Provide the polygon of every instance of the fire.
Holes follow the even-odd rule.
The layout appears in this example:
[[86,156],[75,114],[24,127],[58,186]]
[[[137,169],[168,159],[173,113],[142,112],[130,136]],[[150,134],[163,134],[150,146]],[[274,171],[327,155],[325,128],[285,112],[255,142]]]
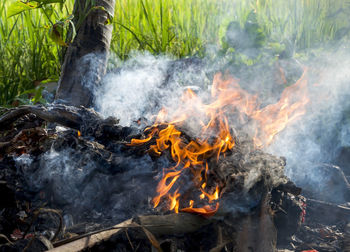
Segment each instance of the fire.
[[270,144],[276,134],[284,129],[287,125],[289,123],[295,120],[305,113],[305,109],[306,105],[309,101],[307,93],[307,81],[305,77],[306,70],[300,79],[294,84],[284,89],[280,100],[275,104],[271,104],[260,110],[255,111],[251,116],[254,119],[259,123],[260,134],[254,139],[256,146],[260,147],[265,145],[265,146]]
[[171,202],[169,208],[169,210],[174,210],[176,214],[177,212],[178,214],[179,204],[179,200],[178,198],[182,195],[178,193],[178,188],[174,193],[173,195],[169,195],[169,198]]
[[[190,89],[186,90],[181,99],[181,103],[175,111],[169,111],[164,108],[160,111],[153,126],[145,129],[146,139],[132,139],[130,146],[138,146],[148,143],[150,152],[156,155],[161,155],[167,150],[176,164],[172,167],[164,169],[156,190],[157,194],[152,201],[154,207],[158,207],[161,202],[167,202],[167,209],[177,213],[180,211],[200,214],[208,217],[214,215],[219,207],[219,200],[221,188],[219,182],[207,181],[210,173],[209,161],[212,157],[217,161],[235,147],[235,139],[229,121],[233,116],[239,124],[255,129],[254,142],[256,148],[261,148],[270,144],[277,133],[283,130],[288,123],[295,120],[305,113],[305,107],[309,100],[307,94],[306,69],[301,78],[294,84],[284,89],[279,102],[261,108],[256,95],[250,94],[239,86],[239,80],[231,76],[223,76],[220,72],[214,76],[211,92],[211,98],[209,103],[205,103]],[[185,189],[176,183],[180,177],[189,173],[192,177],[192,181],[199,194],[198,200],[191,199],[187,207],[182,207],[185,205],[180,192]],[[185,128],[190,124],[196,124],[201,129],[198,136],[194,139],[190,139],[180,128]]]
[[217,185],[215,191],[213,194],[210,194],[204,191],[204,189],[200,188],[200,189],[202,192],[201,196],[202,195],[203,195],[207,197],[209,201],[209,203],[210,203],[215,200],[218,200],[219,196],[219,189]]
[[194,213],[202,215],[206,217],[210,217],[214,215],[217,211],[219,207],[219,203],[216,203],[215,207],[210,207],[212,206],[207,205],[201,208],[193,208],[191,205],[190,207],[181,209],[182,212]]

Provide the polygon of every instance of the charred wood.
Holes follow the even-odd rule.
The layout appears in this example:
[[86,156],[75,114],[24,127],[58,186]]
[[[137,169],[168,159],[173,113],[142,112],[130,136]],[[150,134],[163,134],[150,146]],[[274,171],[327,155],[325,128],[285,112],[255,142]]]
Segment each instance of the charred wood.
[[[157,188],[153,177],[165,167],[170,167],[175,164],[167,150],[161,155],[153,155],[148,150],[150,145],[156,143],[155,138],[141,146],[128,146],[127,142],[137,134],[141,138],[145,136],[137,130],[119,126],[117,120],[112,118],[105,119],[93,110],[82,107],[74,107],[62,105],[49,105],[47,106],[24,106],[10,110],[0,116],[0,127],[16,128],[16,134],[12,134],[13,139],[1,136],[3,140],[0,147],[3,151],[0,167],[11,167],[14,174],[21,174],[24,181],[15,181],[16,186],[36,182],[30,198],[37,200],[42,193],[42,198],[52,207],[68,212],[73,211],[71,206],[76,200],[65,187],[65,176],[61,178],[64,184],[46,183],[32,178],[41,178],[43,174],[61,165],[68,165],[74,173],[81,170],[88,171],[78,181],[77,190],[93,200],[94,206],[103,206],[106,210],[96,222],[102,221],[103,217],[113,218],[106,212],[117,211],[124,212],[115,223],[137,216],[127,221],[129,225],[125,227],[117,226],[92,233],[80,232],[84,235],[67,240],[64,235],[60,235],[61,242],[55,244],[57,251],[81,251],[96,248],[100,249],[118,245],[124,252],[144,245],[151,252],[153,247],[167,251],[187,250],[194,251],[218,251],[222,250],[245,251],[275,251],[277,241],[287,244],[297,232],[316,233],[301,224],[304,211],[304,201],[300,195],[301,189],[297,187],[284,176],[285,159],[268,154],[254,148],[252,140],[244,134],[235,134],[236,147],[218,158],[212,157],[207,159],[210,168],[208,172],[208,186],[218,185],[221,190],[220,208],[215,217],[210,219],[185,213],[175,214],[164,213],[161,205],[157,209],[153,209],[147,197],[154,194],[151,188]],[[307,216],[320,222],[348,220],[350,215],[347,207],[310,200],[307,206]],[[61,131],[47,130],[35,124],[17,127],[19,121],[25,121],[27,116],[71,128]],[[19,199],[11,184],[0,183],[0,187],[14,201]],[[182,194],[189,198],[196,196],[188,180],[179,179],[178,184],[187,185]],[[184,144],[196,139],[185,129],[181,129]],[[27,164],[13,161],[24,153],[33,159]],[[80,213],[76,213],[77,221],[93,221]],[[30,152],[37,147],[32,142],[38,142],[42,152]],[[2,202],[6,208],[17,207],[10,202]],[[82,212],[89,205],[82,202],[78,209]],[[12,231],[11,223],[5,228],[7,237]],[[336,215],[335,219],[323,217],[330,212]],[[142,199],[134,197],[141,191],[146,193]],[[297,239],[294,243],[301,247],[305,244]],[[91,194],[91,188],[95,186],[100,187]],[[43,167],[48,167],[46,171],[39,171]],[[101,182],[105,183],[103,188],[98,186]],[[18,213],[13,210],[12,216]],[[17,147],[22,148],[16,153]],[[37,141],[41,136],[43,140]],[[4,176],[0,180],[6,180]]]
[[[21,106],[13,109],[7,112],[0,117],[0,128],[7,128],[17,120],[26,115],[33,114],[45,121],[57,124],[80,131],[82,135],[95,137],[98,139],[106,138],[115,139],[122,139],[127,136],[133,131],[129,128],[124,128],[118,125],[117,126],[118,120],[110,117],[105,119],[92,109],[88,109],[83,107],[77,107],[55,104],[57,105],[40,106]],[[2,145],[6,145],[4,142]]]

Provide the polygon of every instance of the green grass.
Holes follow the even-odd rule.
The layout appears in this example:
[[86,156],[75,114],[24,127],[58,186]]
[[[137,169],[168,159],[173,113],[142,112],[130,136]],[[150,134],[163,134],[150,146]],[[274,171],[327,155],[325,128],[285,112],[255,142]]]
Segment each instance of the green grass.
[[265,33],[275,41],[289,40],[298,51],[333,39],[341,35],[341,31],[350,28],[349,16],[350,12],[350,1],[346,0],[225,0],[175,0],[171,1],[163,0],[117,0],[112,47],[112,51],[122,59],[126,58],[131,50],[148,50],[155,54],[166,53],[180,57],[190,55],[203,55],[207,45],[215,45],[219,47],[227,25],[231,21],[237,21],[243,24],[252,10],[256,12],[257,18]]
[[[301,51],[308,48],[318,46],[323,43],[348,38],[350,26],[350,0],[116,0],[116,9],[113,24],[114,28],[111,49],[112,54],[123,60],[127,59],[133,50],[147,50],[154,54],[169,54],[175,57],[194,56],[204,56],[208,48],[220,48],[227,24],[232,21],[237,21],[243,25],[251,11],[255,11],[259,24],[270,41],[278,42],[289,41],[296,51]],[[32,89],[43,80],[58,78],[60,73],[61,49],[51,41],[48,35],[50,22],[41,10],[32,10],[7,19],[7,10],[10,1],[1,1],[0,6],[0,71],[0,105],[10,106],[22,94],[27,90]],[[56,5],[50,17],[51,22],[55,23],[58,19],[69,15],[74,0],[67,0],[67,8],[60,9]]]
[[49,22],[40,10],[25,12],[19,15],[7,19],[7,14],[6,1],[1,1],[0,6],[0,42],[1,40],[0,53],[1,60],[0,65],[0,105],[7,106],[12,105],[15,99],[27,90],[35,88],[41,81],[49,79],[58,79],[60,68],[60,48],[51,41],[48,35],[49,28],[48,26]]

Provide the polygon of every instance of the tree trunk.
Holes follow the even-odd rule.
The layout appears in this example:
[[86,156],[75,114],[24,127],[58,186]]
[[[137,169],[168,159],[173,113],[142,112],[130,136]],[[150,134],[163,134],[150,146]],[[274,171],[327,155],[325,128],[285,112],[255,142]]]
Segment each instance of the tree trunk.
[[[101,79],[105,73],[106,69],[109,48],[112,34],[112,25],[105,25],[110,17],[109,14],[114,15],[115,0],[76,0],[74,7],[74,22],[77,29],[77,33],[73,43],[69,45],[64,60],[55,100],[56,102],[76,106],[82,106],[89,107],[92,105],[94,88],[100,83]],[[101,6],[104,8],[93,8],[97,6]]]

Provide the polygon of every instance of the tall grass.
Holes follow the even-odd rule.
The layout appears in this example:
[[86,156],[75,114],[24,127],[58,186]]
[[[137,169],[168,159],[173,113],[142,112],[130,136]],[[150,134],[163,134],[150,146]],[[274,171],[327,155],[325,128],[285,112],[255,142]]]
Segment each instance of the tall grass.
[[[49,79],[57,79],[59,74],[60,66],[60,48],[53,43],[49,38],[48,34],[49,28],[48,26],[49,22],[46,16],[41,10],[37,10],[26,12],[14,17],[7,18],[7,1],[1,1],[0,6],[0,39],[1,43],[0,50],[0,105],[6,106],[11,104],[23,93],[27,90],[35,88],[41,81]],[[54,22],[54,14],[52,18]]]
[[231,21],[237,21],[243,24],[251,11],[255,11],[259,22],[266,34],[277,41],[289,40],[298,50],[308,48],[324,42],[332,40],[347,32],[350,27],[350,19],[346,17],[350,14],[350,0],[344,0],[221,0],[215,1],[209,0],[157,0],[117,0],[112,49],[122,60],[129,55],[130,50],[136,49],[141,50],[145,49],[157,54],[166,52],[180,57],[186,55],[202,55],[207,45],[220,45],[227,24]]
[[197,0],[181,0],[173,1],[161,0],[157,1],[145,0],[119,0],[116,5],[116,9],[114,23],[114,29],[112,47],[112,51],[118,55],[121,59],[125,59],[131,50],[148,50],[154,54],[168,53],[178,57],[197,54],[202,55],[206,45],[219,42],[220,16],[226,10],[226,17],[233,15],[234,11],[226,9],[227,1]]
[[255,5],[259,19],[259,23],[263,24],[266,33],[276,40],[280,38],[292,40],[297,50],[301,50],[320,45],[325,42],[340,39],[344,36],[349,35],[350,25],[350,20],[348,17],[350,14],[350,0],[324,0],[320,1],[316,0],[256,0]]
[[[243,25],[251,10],[255,11],[259,23],[267,36],[277,42],[287,40],[299,51],[329,41],[348,36],[350,28],[350,0],[214,0],[116,0],[116,8],[113,23],[114,28],[111,46],[111,52],[122,60],[128,59],[132,50],[147,50],[154,54],[170,54],[176,57],[181,57],[193,55],[201,56],[205,55],[206,50],[213,45],[219,49],[227,24],[232,21],[238,21]],[[7,19],[7,10],[9,1],[0,1],[0,105],[11,105],[21,93],[33,88],[41,81],[47,79],[57,79],[60,72],[61,49],[56,45],[49,39],[48,33],[50,22],[41,10],[33,10]],[[50,19],[54,23],[58,16],[67,16],[72,8],[73,0],[66,0],[69,8],[60,10],[56,6]]]

